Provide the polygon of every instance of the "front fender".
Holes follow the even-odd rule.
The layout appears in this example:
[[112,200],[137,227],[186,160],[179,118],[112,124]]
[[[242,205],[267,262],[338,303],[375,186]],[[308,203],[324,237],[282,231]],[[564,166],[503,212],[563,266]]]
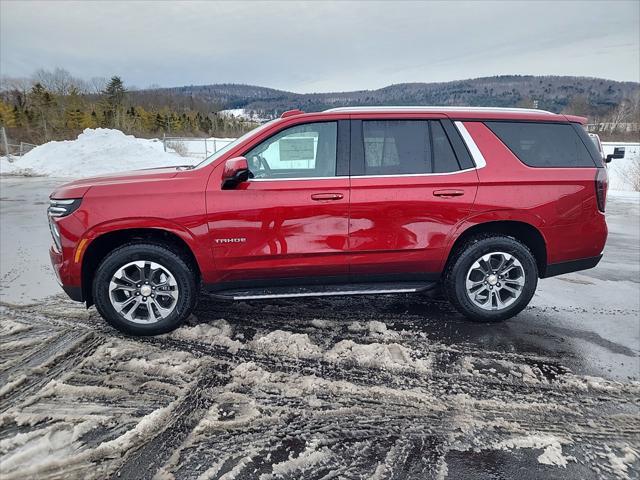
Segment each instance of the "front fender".
[[74,265],[79,279],[85,254],[95,240],[106,234],[116,232],[128,230],[156,230],[170,233],[181,239],[191,251],[198,264],[203,280],[212,276],[215,269],[210,250],[207,246],[208,231],[206,225],[199,225],[195,232],[175,222],[166,219],[151,217],[130,217],[132,218],[110,220],[94,225],[83,234],[77,243],[76,251],[74,253]]

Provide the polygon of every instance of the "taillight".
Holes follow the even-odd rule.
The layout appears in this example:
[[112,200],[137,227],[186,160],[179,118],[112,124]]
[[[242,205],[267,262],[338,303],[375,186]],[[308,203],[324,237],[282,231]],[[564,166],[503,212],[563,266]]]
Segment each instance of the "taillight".
[[607,173],[606,168],[597,168],[597,172],[595,180],[595,186],[598,208],[601,212],[605,212],[606,197],[608,185],[608,177]]

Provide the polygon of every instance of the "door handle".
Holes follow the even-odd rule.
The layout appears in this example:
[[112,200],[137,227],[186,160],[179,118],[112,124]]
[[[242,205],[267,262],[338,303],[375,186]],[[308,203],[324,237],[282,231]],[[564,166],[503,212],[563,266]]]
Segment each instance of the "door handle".
[[441,190],[435,190],[433,193],[434,196],[446,198],[450,198],[464,195],[464,191],[462,190],[448,189],[445,189]]
[[319,201],[332,201],[339,200],[343,199],[344,195],[340,193],[319,193],[315,194],[311,195],[312,200]]

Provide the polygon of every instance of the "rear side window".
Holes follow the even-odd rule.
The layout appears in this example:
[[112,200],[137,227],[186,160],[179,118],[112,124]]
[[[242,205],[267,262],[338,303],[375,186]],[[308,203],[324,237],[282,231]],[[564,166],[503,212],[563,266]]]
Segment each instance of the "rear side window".
[[572,125],[557,123],[502,122],[485,122],[488,128],[525,164],[532,167],[594,167],[596,164],[584,143]]
[[354,122],[354,131],[359,132],[360,124],[362,129],[361,142],[360,146],[357,132],[352,142],[352,155],[354,164],[352,170],[352,175],[396,175],[442,173],[461,171],[460,161],[446,129],[439,120],[365,120]]
[[459,167],[457,159],[451,144],[442,126],[439,121],[430,122],[433,148],[433,158],[434,162],[433,169],[433,173],[442,173],[451,172],[459,170]]
[[413,174],[428,173],[431,169],[431,157],[428,126],[427,121],[404,121],[393,120],[389,121],[363,121],[364,158],[365,162],[365,175]]

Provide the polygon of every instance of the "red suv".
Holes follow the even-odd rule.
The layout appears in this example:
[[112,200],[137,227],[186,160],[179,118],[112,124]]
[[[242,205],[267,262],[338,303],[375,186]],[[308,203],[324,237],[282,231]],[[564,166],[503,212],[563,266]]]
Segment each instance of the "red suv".
[[337,295],[422,292],[440,285],[453,305],[466,317],[480,322],[508,319],[524,309],[533,296],[539,278],[590,268],[599,263],[607,235],[604,211],[608,180],[601,156],[582,126],[587,119],[537,110],[431,107],[334,108],[317,114],[292,110],[248,133],[194,167],[176,167],[138,171],[71,182],[57,189],[51,196],[49,219],[54,242],[50,254],[57,276],[70,298],[94,306],[109,323],[124,332],[143,335],[164,333],[177,327],[193,309],[201,290],[234,300]]

